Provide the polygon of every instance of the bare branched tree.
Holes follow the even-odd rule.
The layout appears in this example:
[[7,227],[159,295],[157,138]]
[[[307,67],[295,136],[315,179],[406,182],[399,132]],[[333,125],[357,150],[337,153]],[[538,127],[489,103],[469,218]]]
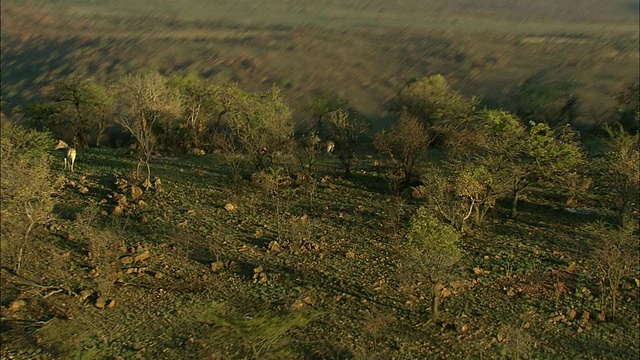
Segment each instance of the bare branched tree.
[[170,121],[179,115],[181,107],[178,93],[167,85],[167,81],[164,76],[155,72],[142,74],[124,76],[118,83],[118,96],[123,108],[117,122],[133,136],[136,141],[139,162],[136,171],[136,175],[140,176],[140,167],[143,163],[146,167],[146,178],[143,184],[147,188],[151,186],[151,172],[149,163],[156,146],[156,135],[154,131],[155,125],[162,121]]

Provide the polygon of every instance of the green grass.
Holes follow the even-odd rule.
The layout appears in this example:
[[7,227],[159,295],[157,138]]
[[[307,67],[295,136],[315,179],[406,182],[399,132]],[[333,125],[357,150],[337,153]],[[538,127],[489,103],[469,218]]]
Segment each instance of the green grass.
[[[207,358],[433,358],[495,358],[527,356],[534,358],[635,358],[640,351],[637,342],[639,316],[637,286],[627,281],[621,293],[621,308],[616,321],[598,321],[599,287],[588,259],[592,243],[581,225],[599,218],[565,213],[545,200],[532,198],[522,204],[519,221],[506,220],[507,207],[492,213],[486,227],[462,237],[464,254],[456,281],[446,285],[453,293],[442,301],[440,322],[430,322],[428,290],[403,277],[404,260],[401,256],[402,232],[420,202],[406,200],[399,218],[382,181],[372,172],[359,172],[350,180],[341,178],[332,159],[322,160],[317,178],[324,178],[310,206],[305,186],[287,185],[280,189],[281,213],[277,213],[273,197],[265,193],[258,184],[247,182],[233,192],[226,166],[219,155],[152,160],[152,174],[161,178],[161,188],[146,190],[140,202],[129,197],[124,216],[109,215],[116,205],[110,195],[119,191],[115,180],[126,178],[136,164],[124,151],[108,149],[80,149],[76,175],[57,193],[56,218],[39,233],[23,267],[24,279],[2,272],[2,356],[53,358]],[[99,292],[116,303],[112,308],[98,309],[93,305]],[[138,255],[149,250],[150,258],[125,265],[121,259]],[[14,312],[7,308],[18,296],[27,300],[27,306]],[[35,279],[52,288],[48,291],[26,284],[24,278]],[[278,252],[267,251],[270,242],[277,240],[283,248]],[[266,283],[255,282],[258,266],[266,276]],[[94,294],[83,302],[76,295],[86,289]],[[222,261],[226,265],[214,272],[209,264]],[[239,209],[229,212],[222,207],[232,201]],[[87,195],[77,191],[77,183],[89,188]],[[574,320],[566,315],[571,307],[578,312]],[[292,231],[278,234],[278,225]],[[561,282],[565,289],[558,294],[555,289]],[[361,160],[355,167],[360,170],[367,165]],[[49,294],[58,287],[71,290]],[[591,316],[589,320],[581,320],[586,310]],[[93,264],[102,264],[97,273]]]

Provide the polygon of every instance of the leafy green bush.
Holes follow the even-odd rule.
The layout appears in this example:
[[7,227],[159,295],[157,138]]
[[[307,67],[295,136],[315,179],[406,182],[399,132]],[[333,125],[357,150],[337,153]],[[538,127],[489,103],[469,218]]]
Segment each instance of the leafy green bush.
[[430,277],[436,281],[441,278],[459,261],[462,255],[462,251],[458,244],[460,235],[453,227],[442,222],[430,213],[428,209],[421,207],[411,220],[406,245],[408,250],[423,260],[425,269],[428,270]]
[[427,208],[421,206],[411,220],[404,251],[406,252],[408,261],[405,265],[412,271],[415,278],[423,278],[432,285],[433,305],[433,318],[437,320],[440,297],[440,289],[443,283],[451,274],[454,267],[462,257],[462,250],[459,246],[460,234],[450,225],[443,223],[430,213]]

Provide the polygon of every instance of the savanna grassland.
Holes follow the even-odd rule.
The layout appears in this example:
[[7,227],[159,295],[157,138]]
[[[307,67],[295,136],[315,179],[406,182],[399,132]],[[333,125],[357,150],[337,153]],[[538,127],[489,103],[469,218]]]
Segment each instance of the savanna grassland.
[[[640,354],[640,271],[638,237],[638,87],[627,87],[638,80],[638,1],[507,1],[428,0],[262,1],[237,0],[71,1],[6,0],[2,2],[2,109],[0,319],[1,359],[636,359]],[[67,148],[52,151],[52,136],[78,136],[75,172],[69,172],[61,159]],[[625,119],[636,127],[599,127],[591,134],[574,132],[574,127]],[[530,112],[528,98],[545,109]],[[533,96],[522,90],[534,78]],[[561,102],[544,96],[562,93]],[[561,92],[538,92],[548,86]]]
[[334,159],[324,159],[317,165],[318,184],[283,182],[277,196],[254,181],[234,190],[225,161],[218,154],[154,160],[153,172],[162,182],[138,196],[127,176],[136,165],[125,150],[87,149],[81,152],[76,175],[65,176],[55,194],[54,219],[33,231],[19,277],[3,269],[3,358],[163,358],[263,358],[358,359],[470,358],[634,358],[638,353],[638,286],[632,279],[625,280],[620,290],[616,320],[603,318],[602,306],[608,306],[599,283],[597,265],[589,259],[600,241],[589,232],[588,223],[611,220],[611,214],[573,214],[545,196],[531,197],[522,204],[518,221],[509,220],[504,207],[499,207],[484,227],[462,236],[463,259],[451,273],[460,274],[443,288],[439,319],[432,322],[429,289],[411,270],[411,262],[401,250],[407,221],[421,202],[390,197],[385,181],[365,159],[354,166],[358,171],[350,180],[341,177]]

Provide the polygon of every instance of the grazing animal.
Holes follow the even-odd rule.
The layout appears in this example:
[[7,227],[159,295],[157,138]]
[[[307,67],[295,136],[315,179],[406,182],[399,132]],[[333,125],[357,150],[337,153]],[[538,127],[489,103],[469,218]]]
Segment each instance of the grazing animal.
[[74,147],[70,147],[67,143],[59,139],[55,147],[56,150],[60,149],[64,149],[65,151],[65,155],[64,160],[65,170],[69,169],[69,171],[73,173],[74,171],[74,165],[76,157],[76,150]]
[[327,141],[326,144],[326,151],[329,155],[333,154],[335,147],[335,143],[332,141]]

